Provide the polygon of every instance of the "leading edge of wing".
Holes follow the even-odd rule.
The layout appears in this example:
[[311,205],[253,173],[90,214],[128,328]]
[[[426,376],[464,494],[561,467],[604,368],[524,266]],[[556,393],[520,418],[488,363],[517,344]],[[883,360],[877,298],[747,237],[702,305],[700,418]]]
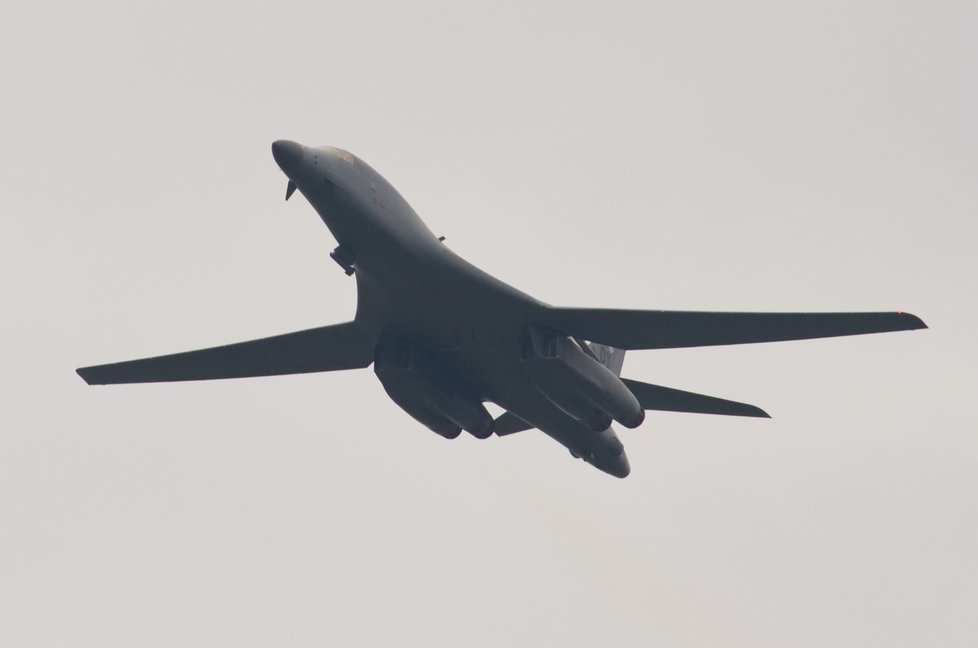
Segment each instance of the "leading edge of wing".
[[374,342],[354,321],[249,341],[192,351],[115,363],[80,368],[75,371],[89,384],[107,384],[188,381],[293,374],[363,368],[370,366],[374,356]]
[[928,326],[917,316],[904,312],[806,313],[765,313],[606,309],[573,308],[548,308],[543,311],[541,324],[569,335],[627,350],[692,347],[796,340],[921,329]]

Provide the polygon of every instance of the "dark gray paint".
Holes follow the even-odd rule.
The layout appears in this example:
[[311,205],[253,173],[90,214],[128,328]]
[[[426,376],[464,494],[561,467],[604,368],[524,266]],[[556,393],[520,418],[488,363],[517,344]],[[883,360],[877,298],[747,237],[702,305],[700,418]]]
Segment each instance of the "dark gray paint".
[[[609,423],[613,415],[630,426],[641,424],[643,409],[652,409],[763,417],[763,411],[748,405],[618,378],[623,350],[684,347],[788,340],[926,328],[921,319],[907,313],[726,313],[553,308],[492,277],[454,254],[430,231],[399,193],[377,172],[350,153],[331,147],[310,148],[282,139],[271,146],[276,160],[289,179],[286,200],[297,190],[307,198],[340,244],[330,256],[357,281],[358,307],[352,322],[210,349],[79,369],[78,373],[90,384],[214,379],[364,368],[372,363],[390,397],[415,418],[444,437],[455,438],[463,428],[478,438],[508,434],[536,427],[596,467],[619,478],[629,474],[628,457]],[[511,413],[492,422],[482,403],[494,402]]]

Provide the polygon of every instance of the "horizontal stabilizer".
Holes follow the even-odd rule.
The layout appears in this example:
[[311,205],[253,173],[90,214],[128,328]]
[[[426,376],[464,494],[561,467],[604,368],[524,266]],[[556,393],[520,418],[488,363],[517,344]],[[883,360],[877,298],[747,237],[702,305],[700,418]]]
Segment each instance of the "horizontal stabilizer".
[[534,426],[526,422],[509,412],[505,412],[494,420],[494,431],[497,436],[504,436],[527,430],[533,429]]
[[353,322],[339,324],[223,346],[155,357],[81,368],[76,371],[88,384],[109,384],[203,380],[293,374],[363,368],[370,366],[374,356],[374,342]]
[[637,398],[643,409],[652,410],[736,416],[771,418],[765,411],[753,405],[645,383],[628,379],[622,379],[624,383]]
[[903,312],[820,313],[762,313],[563,308],[547,308],[539,324],[572,336],[626,350],[672,348],[768,342],[855,335],[927,328],[923,321],[911,314]]

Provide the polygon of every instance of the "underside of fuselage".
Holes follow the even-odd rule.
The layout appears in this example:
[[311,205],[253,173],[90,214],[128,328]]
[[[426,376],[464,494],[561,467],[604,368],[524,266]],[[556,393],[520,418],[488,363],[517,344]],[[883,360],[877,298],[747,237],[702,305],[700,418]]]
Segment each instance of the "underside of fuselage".
[[492,402],[548,435],[578,457],[615,476],[624,477],[629,473],[629,465],[622,445],[609,424],[598,430],[567,414],[537,390],[525,370],[523,349],[529,328],[546,306],[504,285],[486,286],[485,278],[465,267],[466,263],[445,249],[436,275],[427,267],[414,268],[406,260],[395,280],[376,281],[370,262],[358,266],[355,274],[358,291],[357,321],[377,339],[392,338],[424,350],[457,383],[481,402]]

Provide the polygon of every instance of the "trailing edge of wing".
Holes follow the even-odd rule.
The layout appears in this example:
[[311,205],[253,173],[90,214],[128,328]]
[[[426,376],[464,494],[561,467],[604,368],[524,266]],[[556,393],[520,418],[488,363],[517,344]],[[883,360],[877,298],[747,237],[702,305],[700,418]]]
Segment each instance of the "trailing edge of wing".
[[353,322],[339,324],[222,346],[155,357],[81,368],[76,371],[88,384],[109,384],[203,380],[293,374],[364,368],[373,362],[374,342]]
[[586,340],[627,350],[689,347],[783,341],[919,329],[928,327],[920,318],[905,312],[809,313],[769,313],[669,311],[573,308],[549,308],[544,311],[540,324]]
[[628,379],[622,379],[624,383],[635,396],[644,409],[651,410],[751,417],[771,418],[765,411],[753,405],[650,384]]

